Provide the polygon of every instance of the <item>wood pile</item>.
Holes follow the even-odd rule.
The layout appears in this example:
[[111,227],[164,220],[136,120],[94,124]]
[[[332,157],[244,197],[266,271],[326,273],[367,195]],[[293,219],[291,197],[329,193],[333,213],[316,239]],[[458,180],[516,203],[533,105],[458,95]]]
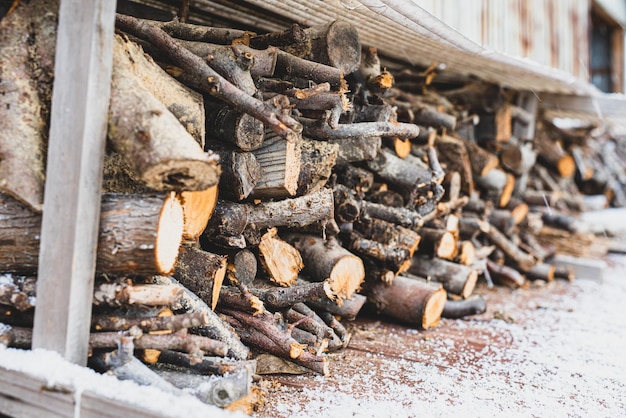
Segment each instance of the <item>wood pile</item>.
[[[351,336],[345,322],[355,318],[363,306],[381,315],[425,330],[437,326],[442,317],[456,318],[485,312],[485,301],[473,292],[478,281],[525,288],[530,280],[572,279],[572,272],[549,263],[552,255],[594,240],[574,215],[595,200],[603,206],[625,204],[624,145],[598,127],[564,128],[541,117],[536,96],[528,92],[510,92],[486,83],[439,84],[435,66],[422,72],[385,70],[375,49],[361,46],[356,29],[344,21],[306,29],[295,25],[279,33],[257,34],[240,30],[195,26],[178,21],[156,22],[118,14],[108,131],[90,346],[90,364],[97,369],[176,392],[189,387],[205,402],[228,408],[255,394],[250,382],[257,371],[253,353],[263,353],[263,371],[276,374],[288,370],[282,359],[325,376],[330,372],[327,353],[347,347]],[[0,270],[0,323],[0,344],[29,348],[35,307],[47,118],[54,64],[54,1],[44,1],[45,8],[22,3],[0,22],[0,104],[8,109],[0,121]],[[17,47],[29,31],[39,31],[28,51]]]

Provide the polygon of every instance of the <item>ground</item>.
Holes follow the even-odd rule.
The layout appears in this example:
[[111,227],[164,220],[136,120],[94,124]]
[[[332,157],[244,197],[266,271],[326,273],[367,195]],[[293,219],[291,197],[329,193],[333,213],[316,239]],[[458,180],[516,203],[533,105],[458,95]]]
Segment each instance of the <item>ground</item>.
[[325,378],[311,375],[263,377],[268,391],[267,403],[255,417],[323,417],[504,416],[626,416],[626,273],[626,256],[608,257],[609,268],[602,283],[595,278],[578,278],[573,282],[557,281],[543,285],[536,284],[525,290],[478,288],[488,301],[488,313],[463,320],[444,320],[433,330],[420,331],[374,318],[360,318],[351,325],[353,336],[348,348],[331,356],[331,375]]

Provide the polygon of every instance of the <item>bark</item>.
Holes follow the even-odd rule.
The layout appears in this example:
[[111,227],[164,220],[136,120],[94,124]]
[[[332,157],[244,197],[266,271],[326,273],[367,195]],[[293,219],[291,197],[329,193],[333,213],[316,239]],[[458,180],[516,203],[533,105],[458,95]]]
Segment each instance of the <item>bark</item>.
[[[114,274],[128,274],[147,275],[171,272],[176,260],[183,229],[183,212],[179,202],[172,194],[165,197],[161,196],[131,195],[104,195],[102,203],[96,266],[96,272]],[[0,258],[3,271],[25,274],[34,274],[38,267],[39,239],[41,224],[41,216],[32,212],[10,197],[0,195],[0,210],[3,215],[0,219],[0,239],[6,244],[0,247]]]
[[421,280],[398,276],[391,285],[380,282],[372,285],[366,290],[368,300],[376,309],[380,313],[405,323],[427,329],[434,327],[439,324],[446,300],[446,293],[441,286]]
[[369,169],[373,171],[385,181],[405,194],[410,195],[415,195],[419,190],[429,186],[433,178],[431,171],[427,166],[416,159],[400,159],[389,151],[385,150],[381,150],[378,154],[375,160],[367,163]]
[[481,296],[475,295],[466,299],[460,300],[447,300],[442,313],[442,318],[457,319],[462,318],[467,316],[478,315],[486,312],[487,306],[485,299]]
[[242,369],[249,369],[253,372],[256,367],[255,361],[249,360],[235,360],[227,358],[203,356],[199,359],[184,353],[169,350],[165,350],[160,352],[158,359],[159,362],[186,368],[205,375],[212,374],[222,375],[236,372]]
[[303,28],[294,23],[289,28],[279,32],[271,32],[254,36],[250,40],[250,46],[257,49],[264,49],[270,46],[286,46],[297,43],[305,42],[307,39],[307,35]]
[[296,248],[300,253],[304,262],[304,268],[302,273],[312,280],[317,281],[323,281],[328,279],[332,293],[338,301],[351,298],[354,293],[358,290],[365,276],[362,260],[345,249],[333,238],[326,240],[316,236],[303,234],[285,234],[284,239]]
[[498,169],[492,169],[484,176],[474,178],[482,193],[481,197],[482,197],[486,200],[490,200],[495,203],[498,207],[506,207],[513,193],[515,185],[515,178],[510,174],[506,173],[502,170]]
[[338,145],[339,149],[337,159],[337,164],[344,164],[361,161],[370,161],[374,159],[381,148],[382,140],[379,136],[368,138],[364,138],[358,135],[357,137],[329,140],[329,143]]
[[214,138],[235,146],[243,151],[250,151],[258,148],[262,146],[265,134],[264,127],[262,123],[252,115],[242,112],[230,106],[207,101],[206,106],[207,130],[207,134]]
[[318,140],[330,140],[339,141],[347,139],[358,138],[366,141],[370,139],[374,140],[379,137],[384,136],[388,136],[409,139],[416,137],[419,133],[419,129],[417,125],[402,123],[378,122],[365,122],[346,124],[339,124],[337,127],[333,128],[319,120],[315,120],[300,118],[303,128],[304,134]]
[[222,170],[220,181],[220,195],[230,200],[239,201],[246,199],[255,187],[262,175],[261,166],[253,153],[224,149],[217,149],[214,144],[208,144],[220,157],[220,163]]
[[551,264],[545,263],[538,263],[526,273],[526,278],[529,280],[542,280],[547,282],[554,280],[555,276],[555,272],[556,266]]
[[226,257],[191,247],[181,247],[179,251],[179,255],[173,275],[181,284],[194,293],[214,309],[217,304],[221,287],[225,276],[227,267],[226,262]]
[[271,288],[258,291],[259,297],[273,309],[280,309],[292,306],[298,303],[309,302],[315,300],[339,300],[333,291],[330,281],[319,281],[321,282],[304,283],[285,288]]
[[208,325],[208,319],[204,313],[200,312],[186,314],[138,318],[108,315],[93,315],[91,321],[91,326],[92,330],[100,332],[105,331],[128,331],[131,327],[136,327],[145,333],[155,331],[167,331],[176,332],[183,329],[192,328]]
[[440,259],[421,256],[417,256],[413,260],[408,272],[414,275],[430,279],[442,284],[444,289],[450,294],[461,296],[463,298],[468,298],[472,293],[475,287],[477,281],[478,275],[475,269],[471,267]]
[[420,244],[421,240],[420,235],[412,230],[378,219],[370,219],[366,218],[354,223],[354,229],[365,237],[383,244],[389,246],[406,249],[411,258]]
[[34,307],[36,302],[33,291],[25,291],[19,287],[19,280],[12,276],[8,275],[0,276],[0,304],[11,306],[22,312],[30,309]]
[[326,142],[303,139],[301,147],[301,151],[300,170],[297,182],[298,185],[296,193],[299,197],[319,190],[326,185],[332,174],[332,170],[335,165],[339,151],[340,145]]
[[394,245],[388,245],[369,239],[362,237],[355,233],[351,233],[345,240],[347,249],[362,256],[366,256],[378,261],[383,267],[392,271],[396,274],[400,274],[404,272],[409,268],[411,261],[410,250]]
[[307,301],[307,305],[319,312],[326,312],[330,314],[335,315],[349,321],[355,320],[358,314],[365,303],[367,298],[360,294],[354,294],[351,298],[343,300],[342,305],[328,299],[322,299]]
[[496,283],[506,286],[511,287],[517,288],[525,286],[525,280],[523,276],[515,269],[505,265],[501,265],[488,259],[486,260],[487,268],[490,275]]
[[227,45],[238,39],[245,37],[247,35],[253,35],[252,32],[228,28],[214,27],[210,27],[202,25],[196,25],[174,20],[166,22],[156,21],[145,21],[148,23],[158,27],[174,38],[191,41],[214,43]]

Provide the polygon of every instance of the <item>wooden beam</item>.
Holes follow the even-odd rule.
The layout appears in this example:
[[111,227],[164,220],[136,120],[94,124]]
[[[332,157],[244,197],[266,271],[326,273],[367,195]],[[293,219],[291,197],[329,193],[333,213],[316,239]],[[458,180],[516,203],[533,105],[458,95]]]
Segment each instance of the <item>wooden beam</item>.
[[100,202],[100,194],[112,65],[112,50],[116,1],[98,0],[61,0],[55,62],[55,76],[51,112],[51,121],[42,225],[37,291],[38,297],[34,323],[33,348],[43,348],[57,351],[69,361],[85,365],[87,356]]

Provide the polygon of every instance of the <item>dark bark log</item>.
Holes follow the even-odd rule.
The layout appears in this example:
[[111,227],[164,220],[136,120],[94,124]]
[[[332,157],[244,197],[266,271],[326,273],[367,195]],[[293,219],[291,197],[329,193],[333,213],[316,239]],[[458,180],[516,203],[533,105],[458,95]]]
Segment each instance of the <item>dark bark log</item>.
[[373,284],[366,290],[368,302],[374,305],[378,312],[405,323],[427,329],[434,327],[439,324],[446,300],[446,293],[440,285],[421,280],[398,276],[391,285],[380,282]]
[[226,262],[226,257],[190,247],[181,247],[179,251],[179,255],[173,275],[180,283],[198,296],[214,309],[217,304],[221,287],[225,276],[227,267]]
[[575,162],[572,156],[564,151],[560,143],[560,142],[553,140],[544,129],[539,129],[536,136],[535,135],[534,145],[537,151],[537,155],[538,161],[544,164],[557,173],[563,178],[570,178],[575,174],[576,168]]
[[410,251],[406,248],[398,247],[394,245],[388,245],[369,239],[362,237],[354,233],[344,240],[348,249],[362,256],[367,256],[379,261],[386,268],[391,270],[396,274],[400,274],[404,272],[409,268],[411,261]]
[[227,105],[206,101],[206,114],[207,134],[211,136],[231,144],[244,151],[250,151],[261,147],[264,139],[264,127],[262,123],[252,115],[241,112]]
[[381,243],[388,246],[406,249],[411,258],[420,244],[421,240],[420,235],[412,230],[391,223],[380,219],[372,219],[364,218],[354,223],[354,229],[367,238]]
[[409,139],[413,138],[418,135],[419,131],[418,125],[400,123],[380,122],[365,122],[346,124],[340,124],[336,127],[332,128],[327,124],[322,121],[300,118],[300,122],[303,124],[304,134],[318,140],[331,140],[340,141],[345,139],[358,138],[365,140],[374,139],[383,136],[388,136]]
[[442,313],[442,318],[457,319],[462,318],[467,316],[478,315],[486,312],[487,306],[485,299],[481,296],[475,295],[463,300],[447,300]]
[[238,39],[243,38],[248,35],[255,35],[252,32],[228,28],[212,27],[201,25],[195,25],[175,20],[165,22],[159,21],[147,21],[147,23],[158,27],[171,36],[178,39],[192,41],[214,43],[227,45]]
[[350,164],[343,164],[334,166],[334,171],[337,175],[337,182],[343,185],[358,192],[368,192],[374,183],[374,175],[369,171],[359,167],[356,167]]
[[401,159],[390,152],[386,150],[381,150],[378,154],[375,160],[367,163],[368,167],[384,180],[404,193],[408,195],[415,195],[418,191],[430,185],[433,178],[431,171],[427,166],[416,159]]
[[501,170],[496,168],[489,171],[485,176],[475,177],[476,183],[481,190],[481,198],[494,202],[497,207],[506,207],[513,193],[515,185],[515,180],[514,176]]
[[249,368],[253,370],[256,368],[255,361],[234,360],[220,357],[210,357],[204,356],[199,359],[184,353],[168,350],[163,350],[158,357],[159,362],[187,368],[202,374],[207,374],[211,375],[215,374],[220,375],[237,372],[243,368]]
[[250,46],[257,49],[264,49],[270,46],[286,46],[297,43],[305,42],[308,36],[307,35],[303,28],[296,24],[292,24],[289,28],[279,32],[271,32],[254,36],[250,38]]
[[197,191],[184,191],[178,194],[177,196],[182,206],[184,223],[183,228],[183,242],[196,243],[204,230],[205,230],[209,220],[212,216],[218,200],[218,184],[205,190]]
[[487,260],[487,268],[491,276],[495,282],[505,286],[518,288],[519,287],[523,287],[525,284],[525,280],[523,276],[516,270],[510,267],[505,265],[501,265],[488,259]]
[[471,295],[475,287],[478,276],[476,270],[471,267],[440,259],[421,256],[413,257],[413,262],[408,272],[414,275],[430,279],[437,282],[441,283],[443,287],[448,293],[467,298]]
[[324,311],[342,318],[348,321],[351,321],[355,319],[368,298],[360,294],[354,294],[351,298],[343,300],[341,305],[328,299],[320,299],[307,302],[307,304],[317,311]]
[[337,161],[338,164],[344,164],[362,161],[370,161],[375,159],[382,146],[382,139],[378,136],[369,138],[365,138],[358,136],[356,137],[333,140],[329,140],[328,142],[339,146]]
[[[261,177],[261,167],[254,153],[229,150],[220,150],[214,149],[216,153],[220,156],[220,165],[222,169],[219,186],[220,186],[220,195],[226,198],[236,201],[240,201],[245,199],[249,196]],[[214,147],[210,143],[208,147]]]
[[126,331],[135,326],[145,333],[153,331],[167,331],[176,332],[182,329],[198,327],[208,325],[208,319],[204,313],[200,312],[186,314],[138,318],[133,318],[121,316],[105,315],[93,315],[91,321],[91,326],[92,330],[100,332],[105,331]]

